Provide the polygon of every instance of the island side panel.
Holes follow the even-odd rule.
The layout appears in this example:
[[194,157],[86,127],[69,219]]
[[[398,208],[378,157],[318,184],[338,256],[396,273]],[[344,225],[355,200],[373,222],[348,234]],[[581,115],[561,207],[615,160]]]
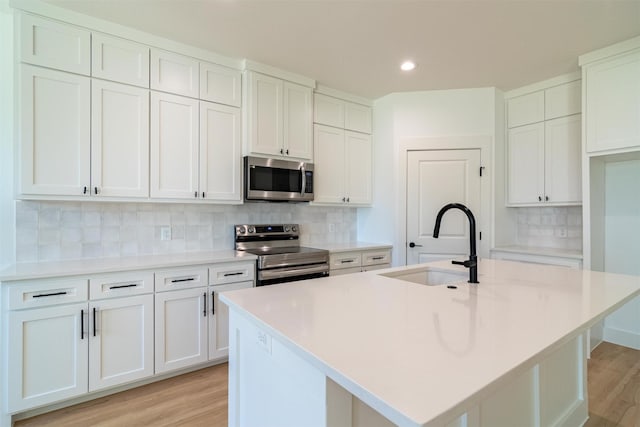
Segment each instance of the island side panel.
[[236,427],[257,425],[267,427],[306,426],[310,427],[351,426],[351,396],[332,382],[321,372],[288,349],[281,343],[234,308],[230,306],[229,389],[229,427]]

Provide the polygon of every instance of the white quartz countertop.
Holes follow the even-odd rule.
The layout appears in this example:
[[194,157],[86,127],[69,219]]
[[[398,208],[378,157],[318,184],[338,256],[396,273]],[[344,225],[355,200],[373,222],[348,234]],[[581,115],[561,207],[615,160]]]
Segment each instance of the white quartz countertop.
[[533,247],[517,245],[511,245],[507,246],[496,247],[491,251],[498,251],[505,252],[526,254],[569,258],[582,260],[583,256],[582,251],[565,249],[553,248]]
[[355,242],[340,243],[318,244],[313,244],[313,246],[322,249],[328,250],[333,253],[347,252],[351,251],[366,250],[373,250],[392,249],[393,246],[391,244],[387,244],[364,242],[357,241]]
[[[461,281],[455,290],[442,286],[428,286],[382,276],[376,271],[235,291],[223,294],[222,299],[354,395],[395,423],[401,425],[422,426],[435,420],[444,422],[443,413],[449,416],[462,405],[472,403],[485,396],[497,382],[519,374],[533,358],[547,354],[640,293],[640,277],[636,277],[498,260],[483,259],[479,266],[479,286]],[[429,263],[430,268],[451,270],[450,262]],[[383,270],[387,272],[411,271],[419,265]]]
[[246,260],[253,261],[257,256],[233,250],[222,251],[183,253],[126,257],[91,259],[65,261],[32,263],[20,263],[12,265],[0,271],[0,282],[55,277],[78,275],[98,274],[114,272],[164,268]]

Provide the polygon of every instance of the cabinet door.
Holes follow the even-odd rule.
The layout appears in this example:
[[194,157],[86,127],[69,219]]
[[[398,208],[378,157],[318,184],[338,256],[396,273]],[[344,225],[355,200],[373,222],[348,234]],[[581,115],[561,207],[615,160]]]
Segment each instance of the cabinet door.
[[231,201],[241,202],[241,168],[242,164],[241,145],[241,111],[237,108],[200,101],[200,147],[199,188],[200,196],[210,200]]
[[89,325],[89,392],[94,391],[131,381],[140,379],[153,375],[154,352],[153,337],[154,326],[153,311],[153,294],[90,302],[89,307],[90,320]]
[[640,50],[631,53],[617,56],[610,60],[604,61],[588,67],[585,72],[586,80],[585,124],[587,152],[593,152],[618,149],[623,149],[640,146],[640,77]]
[[357,132],[345,131],[345,156],[347,160],[345,171],[347,186],[346,196],[349,204],[365,205],[371,203],[372,195],[372,151],[371,136]]
[[97,80],[92,81],[92,138],[91,161],[91,195],[103,196],[148,198],[149,192],[149,90]]
[[349,102],[345,102],[345,129],[370,134],[372,130],[371,108],[367,106]]
[[286,157],[292,157],[304,160],[312,161],[313,157],[313,138],[312,89],[308,87],[288,82],[284,82],[284,100],[283,141],[283,146]]
[[320,125],[315,125],[314,130],[314,150],[315,154],[314,171],[314,202],[323,203],[341,204],[346,201],[345,186],[345,149],[344,144],[345,134],[344,130]]
[[576,114],[581,112],[581,79],[571,82],[556,86],[545,90],[545,120]]
[[280,156],[284,154],[282,143],[282,117],[283,103],[282,99],[283,81],[279,79],[253,72],[247,72],[248,82],[248,131],[246,136],[249,142],[249,149],[251,153]]
[[199,94],[199,63],[196,59],[175,53],[152,48],[151,53],[150,76],[150,83],[151,89],[182,95],[194,98],[198,98]]
[[160,373],[182,368],[207,361],[208,356],[207,341],[207,287],[168,292],[155,294],[155,372]]
[[314,122],[320,124],[341,128],[345,128],[345,102],[339,99],[316,93],[314,96]]
[[8,364],[11,368],[8,373],[8,405],[9,413],[47,404],[82,394],[87,392],[87,376],[88,368],[87,303],[77,303],[68,305],[9,312],[8,320]]
[[509,128],[539,122],[544,120],[544,91],[540,91],[512,98],[507,101],[507,120]]
[[56,195],[82,195],[90,184],[90,78],[22,64],[21,69],[21,92],[20,96],[21,110],[21,194]]
[[199,104],[197,100],[151,91],[151,197],[166,198],[197,198],[198,184],[198,154],[199,148],[198,125],[198,116]]
[[508,154],[508,204],[530,204],[542,202],[544,193],[544,123],[537,123],[531,125],[523,126],[509,130],[507,146]]
[[229,315],[228,306],[219,299],[219,294],[222,292],[253,287],[253,281],[247,281],[236,283],[209,287],[209,295],[211,303],[209,321],[209,337],[208,341],[209,347],[209,360],[217,359],[228,356],[229,336]]
[[23,13],[20,17],[19,23],[20,27],[20,61],[88,76],[90,72],[90,52],[91,48],[90,41],[90,32],[85,29]]
[[214,64],[204,62],[200,62],[200,99],[236,107],[241,107],[241,72],[237,70]]
[[149,47],[132,41],[94,32],[92,35],[92,76],[99,78],[149,88]]
[[545,201],[553,203],[580,203],[582,194],[581,185],[581,115],[573,115],[552,120],[545,122]]

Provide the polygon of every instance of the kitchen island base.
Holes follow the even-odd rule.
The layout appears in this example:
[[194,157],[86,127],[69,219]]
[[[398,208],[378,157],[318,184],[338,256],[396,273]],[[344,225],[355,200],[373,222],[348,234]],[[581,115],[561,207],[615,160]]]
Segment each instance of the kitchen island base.
[[285,339],[279,339],[252,318],[237,310],[230,308],[229,402],[229,426],[259,425],[263,426],[354,427],[425,426],[451,427],[476,426],[582,426],[588,418],[586,379],[586,332],[582,331],[537,355],[483,389],[470,392],[468,398],[426,423],[415,421],[402,415],[402,408],[392,408],[348,378],[343,377],[329,366],[310,357]]

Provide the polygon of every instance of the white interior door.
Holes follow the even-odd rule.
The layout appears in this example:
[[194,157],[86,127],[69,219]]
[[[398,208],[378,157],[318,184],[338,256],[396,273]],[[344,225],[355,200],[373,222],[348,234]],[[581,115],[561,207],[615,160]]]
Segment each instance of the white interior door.
[[[463,203],[474,213],[476,224],[480,225],[481,191],[481,179],[480,175],[481,157],[481,149],[462,149],[458,150],[437,150],[409,151],[407,159],[407,265],[442,259],[464,258],[469,256],[469,221],[462,211],[455,209],[449,211],[443,216],[438,240],[432,237],[438,211],[447,203]],[[411,241],[415,246],[411,248]]]

